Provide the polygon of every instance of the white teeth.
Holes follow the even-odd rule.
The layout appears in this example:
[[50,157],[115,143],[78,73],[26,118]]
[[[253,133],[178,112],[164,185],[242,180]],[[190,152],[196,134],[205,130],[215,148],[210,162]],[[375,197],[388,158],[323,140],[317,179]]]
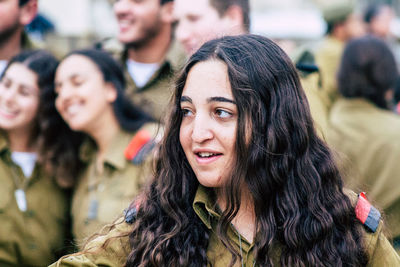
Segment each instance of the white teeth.
[[71,105],[66,108],[66,112],[70,115],[73,115],[79,112],[80,106],[79,104],[74,104],[72,105]]
[[14,115],[18,112],[17,111],[9,110],[9,109],[5,107],[1,107],[0,109],[2,113],[6,115],[11,115],[9,116]]
[[118,22],[120,26],[127,26],[131,24],[131,22],[127,20],[119,20]]
[[201,157],[209,157],[215,154],[208,152],[200,152],[197,154]]

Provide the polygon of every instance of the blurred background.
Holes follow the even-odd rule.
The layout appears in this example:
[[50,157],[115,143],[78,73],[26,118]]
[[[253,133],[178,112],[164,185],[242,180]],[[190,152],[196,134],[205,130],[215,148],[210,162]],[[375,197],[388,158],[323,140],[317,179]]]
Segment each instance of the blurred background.
[[[34,38],[52,42],[61,53],[69,49],[84,47],[102,39],[115,36],[118,30],[115,18],[113,14],[111,0],[39,0],[39,16],[32,24],[28,26],[28,30]],[[251,6],[251,32],[265,35],[276,40],[284,40],[288,50],[295,46],[305,42],[314,41],[321,38],[325,34],[326,26],[322,16],[321,9],[325,2],[344,1],[341,0],[250,0]],[[398,17],[400,13],[400,0],[360,0],[356,3],[361,13],[369,3],[385,3],[391,5],[397,17],[392,24],[392,32],[394,39],[400,40],[400,23]]]

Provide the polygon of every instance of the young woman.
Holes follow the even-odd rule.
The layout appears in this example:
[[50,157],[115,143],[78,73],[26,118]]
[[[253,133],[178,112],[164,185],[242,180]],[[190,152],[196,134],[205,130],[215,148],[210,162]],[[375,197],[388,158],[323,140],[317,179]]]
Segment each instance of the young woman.
[[129,102],[124,94],[125,83],[123,73],[120,67],[108,53],[98,50],[82,50],[72,52],[62,61],[57,69],[55,78],[56,108],[72,130],[84,133],[87,138],[80,148],[80,154],[76,156],[76,161],[82,161],[86,166],[76,183],[72,202],[72,213],[73,233],[79,244],[87,237],[98,231],[106,224],[117,218],[138,193],[146,177],[146,159],[153,145],[153,138],[157,129],[151,118]]
[[400,117],[391,110],[393,90],[398,78],[398,73],[395,59],[390,49],[384,41],[372,36],[367,36],[349,42],[344,51],[338,75],[338,84],[339,90],[343,97],[333,105],[329,119],[331,128],[327,139],[332,146],[346,158],[343,162],[344,168],[349,169],[349,176],[345,181],[347,186],[352,189],[358,188],[366,191],[374,202],[382,208],[387,217],[387,226],[394,240],[395,245],[400,253],[400,189],[398,185],[400,168],[397,160],[400,156],[400,140],[398,136],[400,129]]
[[295,69],[286,54],[269,39],[254,35],[220,38],[206,43],[191,57],[178,81],[166,130],[157,161],[154,180],[142,196],[132,205],[124,223],[118,224],[106,235],[93,240],[82,254],[68,257],[58,262],[59,266],[297,266],[395,266],[400,264],[400,259],[383,235],[379,216],[372,216],[380,226],[371,224],[369,231],[357,218],[354,206],[362,207],[361,202],[373,210],[365,199],[358,200],[354,193],[344,194],[341,178],[328,148],[315,132],[306,99]]
[[[57,113],[54,106],[49,100],[48,96],[54,89],[54,75],[58,62],[53,56],[44,51],[28,51],[15,56],[8,64],[0,82],[0,233],[0,266],[44,266],[52,262],[65,252],[64,247],[68,231],[68,219],[69,193],[59,187],[71,178],[67,174],[60,171],[63,163],[68,162],[58,149],[69,142],[57,138],[68,132],[67,127]],[[51,121],[59,126],[50,133],[46,125]],[[59,184],[54,180],[56,176]]]

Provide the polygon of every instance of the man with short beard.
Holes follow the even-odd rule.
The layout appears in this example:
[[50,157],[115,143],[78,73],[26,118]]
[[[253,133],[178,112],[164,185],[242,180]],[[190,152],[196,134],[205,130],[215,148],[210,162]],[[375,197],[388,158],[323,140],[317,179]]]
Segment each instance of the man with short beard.
[[105,49],[113,53],[118,60],[120,60],[126,70],[127,89],[127,93],[135,103],[148,113],[158,120],[162,120],[162,116],[166,111],[166,107],[172,94],[171,85],[173,75],[179,67],[184,61],[184,56],[177,44],[173,41],[172,18],[173,0],[144,0],[140,1],[128,0],[118,0],[114,2],[113,8],[119,25],[118,42],[111,40],[104,42],[101,46]]
[[24,49],[32,49],[34,46],[24,31],[24,26],[30,23],[36,15],[38,6],[37,0],[2,0],[0,3],[0,75],[2,74],[6,65],[8,60]]

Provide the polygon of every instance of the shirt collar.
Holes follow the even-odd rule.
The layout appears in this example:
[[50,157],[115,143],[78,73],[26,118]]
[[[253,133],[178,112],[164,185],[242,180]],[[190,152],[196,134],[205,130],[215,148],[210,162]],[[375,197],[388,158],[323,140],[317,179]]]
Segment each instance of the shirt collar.
[[121,169],[125,167],[127,162],[124,155],[124,151],[125,149],[128,145],[134,135],[130,133],[123,131],[119,131],[118,133],[113,139],[105,155],[105,163],[107,163],[117,168],[117,169]]
[[0,153],[1,153],[6,150],[8,149],[8,143],[6,138],[5,133],[0,130]]
[[30,50],[41,47],[40,46],[40,45],[33,41],[24,30],[22,33],[21,41],[21,45],[24,50]]
[[212,189],[207,188],[201,185],[199,185],[193,202],[193,208],[195,212],[206,226],[210,230],[212,226],[211,223],[211,219],[212,217],[219,218],[220,216],[216,210],[212,195],[213,194]]
[[[172,40],[164,59],[161,63],[160,65],[160,69],[167,65],[174,71],[178,70],[182,67],[186,60],[186,56],[182,47],[176,40]],[[126,62],[128,58],[128,50],[125,48],[120,55],[121,55],[122,62]]]
[[178,71],[183,65],[186,61],[186,54],[185,56],[182,46],[177,42],[179,41],[173,40],[171,44],[165,58],[165,61],[169,63],[174,72]]
[[[127,162],[123,153],[125,148],[126,148],[133,136],[133,134],[120,130],[117,134],[112,140],[108,150],[106,151],[104,159],[104,163],[106,163],[118,169],[123,169],[126,165]],[[80,151],[80,159],[85,162],[88,162],[93,159],[94,156],[97,151],[97,148],[95,143],[92,139],[88,138],[82,145]]]

